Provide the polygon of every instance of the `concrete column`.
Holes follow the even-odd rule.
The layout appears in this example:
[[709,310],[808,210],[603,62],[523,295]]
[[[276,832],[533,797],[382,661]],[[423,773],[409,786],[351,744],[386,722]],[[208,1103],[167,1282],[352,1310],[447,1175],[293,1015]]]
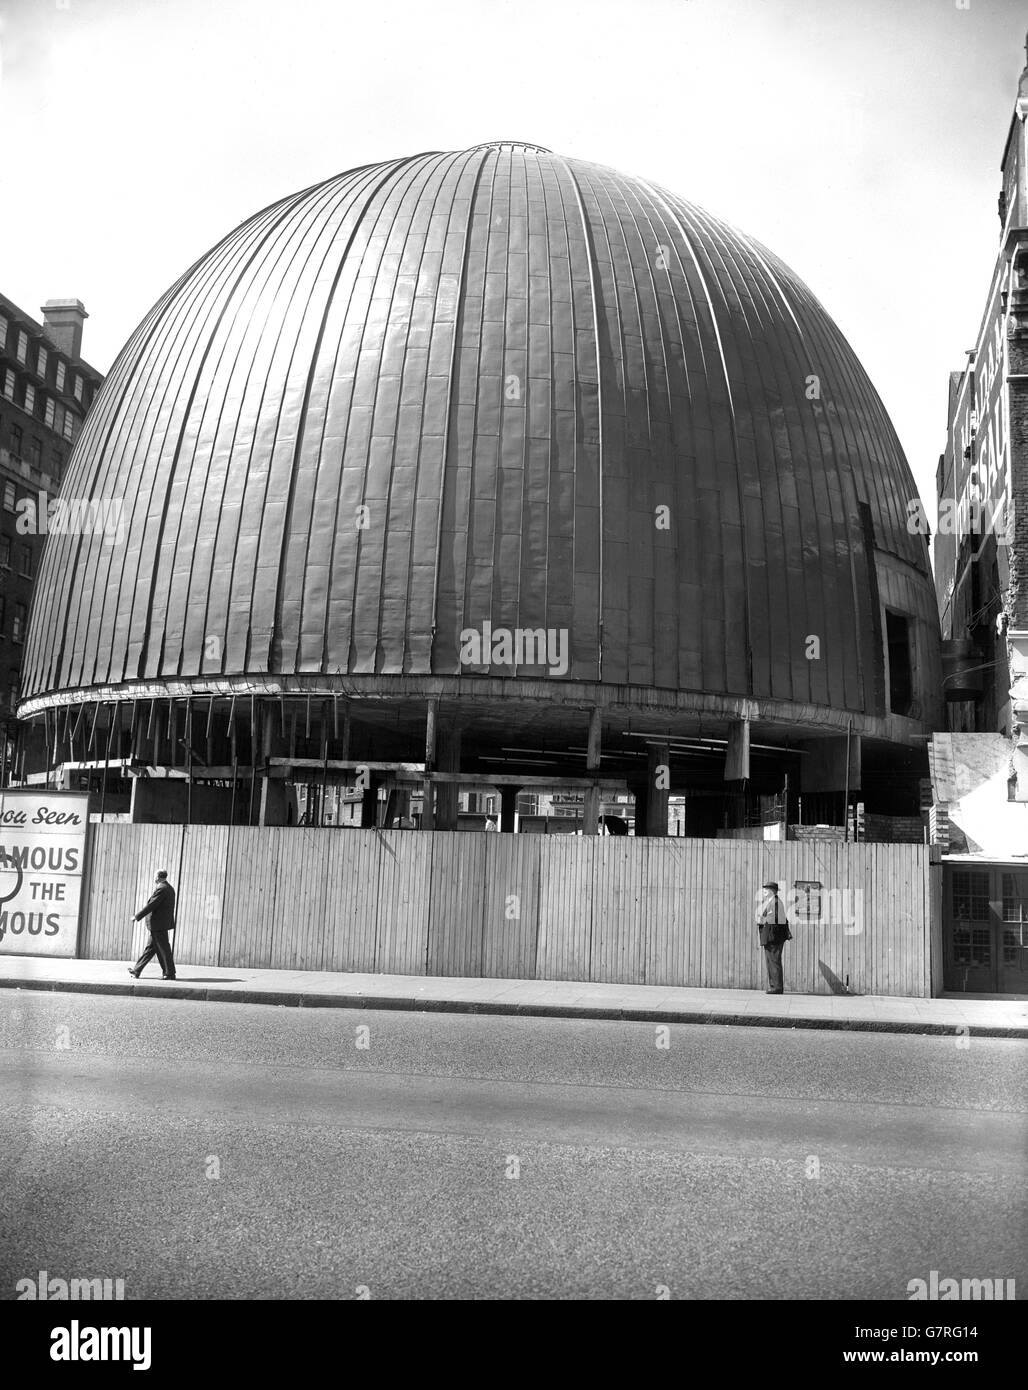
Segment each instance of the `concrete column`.
[[258,819],[258,825],[279,825],[284,823],[286,801],[284,783],[280,787],[280,794],[276,793],[271,778],[266,774],[275,741],[273,725],[275,721],[266,714],[263,723],[262,759],[265,770],[260,777],[260,797]]
[[261,777],[259,824],[263,826],[278,826],[287,824],[288,798],[284,781]]
[[597,706],[591,712],[587,743],[587,771],[596,775],[597,781],[585,791],[583,815],[583,834],[588,835],[598,834],[601,797],[600,792],[599,777],[601,760],[601,712]]
[[[437,783],[436,791],[435,828],[441,830],[456,830],[458,825],[459,795],[459,783]],[[461,731],[451,726],[438,731],[437,746],[437,770],[450,773],[460,772]]]
[[370,782],[363,792],[361,807],[361,828],[374,828],[377,824],[378,793],[381,779],[370,773]]
[[668,744],[649,744],[648,749],[648,779],[647,825],[646,832],[648,836],[666,837],[668,829],[668,811],[670,791],[670,752]]
[[[424,762],[426,774],[436,771],[436,734],[438,714],[438,701],[434,699],[428,701],[426,717],[426,737]],[[423,787],[422,829],[430,831],[435,829],[435,809],[436,793],[435,784],[426,778]]]
[[516,802],[519,789],[517,785],[503,785],[498,787],[501,809],[499,830],[503,832],[514,833],[515,827]]

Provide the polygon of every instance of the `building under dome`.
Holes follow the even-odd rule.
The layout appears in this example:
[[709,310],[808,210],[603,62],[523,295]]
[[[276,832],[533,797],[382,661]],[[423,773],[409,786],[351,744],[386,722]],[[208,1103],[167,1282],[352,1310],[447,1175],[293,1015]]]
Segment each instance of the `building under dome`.
[[[45,768],[24,748],[19,775],[90,784],[115,807],[131,785],[135,818],[288,821],[296,814],[290,788],[333,784],[363,792],[365,825],[406,810],[408,793],[425,785],[424,826],[457,825],[457,788],[503,788],[503,828],[513,828],[514,788],[583,791],[585,830],[595,829],[604,794],[635,794],[637,832],[667,833],[667,795],[685,795],[685,833],[709,835],[759,819],[761,798],[786,794],[787,820],[842,822],[842,804],[859,796],[868,811],[916,815],[927,738],[940,722],[939,622],[925,536],[908,523],[916,488],[884,406],[841,333],[797,275],[754,240],[651,182],[515,141],[365,165],[283,199],[233,230],[168,289],[125,345],[96,400],[66,472],[65,497],[118,504],[120,533],[50,534],[31,612],[19,713],[45,731]],[[376,809],[380,783],[395,796],[390,810]]]

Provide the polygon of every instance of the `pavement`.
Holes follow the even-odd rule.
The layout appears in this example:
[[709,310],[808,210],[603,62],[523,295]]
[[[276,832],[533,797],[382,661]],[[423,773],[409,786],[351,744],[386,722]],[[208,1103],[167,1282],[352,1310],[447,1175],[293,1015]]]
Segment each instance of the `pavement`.
[[1028,1000],[1021,996],[981,998],[955,994],[933,999],[882,996],[825,995],[795,992],[773,997],[759,991],[580,982],[341,973],[182,965],[176,981],[163,982],[158,974],[136,981],[128,975],[127,962],[52,959],[4,954],[0,959],[0,988],[185,999],[221,1003],[232,1002],[314,1008],[354,1008],[672,1023],[688,1023],[945,1035],[967,1030],[965,1036],[1028,1038]]

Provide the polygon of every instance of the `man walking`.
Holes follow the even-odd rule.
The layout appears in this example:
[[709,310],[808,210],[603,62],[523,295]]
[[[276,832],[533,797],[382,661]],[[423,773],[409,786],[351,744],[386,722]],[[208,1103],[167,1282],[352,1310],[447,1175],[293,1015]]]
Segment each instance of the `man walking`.
[[162,979],[175,980],[176,974],[168,932],[175,927],[175,893],[167,879],[167,872],[162,870],[157,873],[153,893],[142,909],[134,915],[135,922],[149,917],[150,939],[134,968],[130,967],[128,973],[137,979],[156,953],[162,969]]
[[760,941],[765,953],[769,983],[768,994],[784,994],[784,983],[782,953],[785,942],[792,939],[784,908],[778,896],[779,884],[771,880],[762,886],[766,892],[764,903],[756,915]]

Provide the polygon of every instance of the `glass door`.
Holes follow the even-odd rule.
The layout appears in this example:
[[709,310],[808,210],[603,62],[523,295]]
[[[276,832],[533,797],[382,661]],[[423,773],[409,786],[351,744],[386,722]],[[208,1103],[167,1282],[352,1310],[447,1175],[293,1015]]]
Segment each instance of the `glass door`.
[[975,993],[991,993],[997,991],[993,931],[990,909],[990,874],[988,870],[959,870],[954,868],[952,872],[946,927],[944,934],[944,988],[948,991]]
[[1028,995],[1028,871],[1005,871],[1001,873],[1002,897],[1000,903],[999,983],[998,988],[1001,992]]

